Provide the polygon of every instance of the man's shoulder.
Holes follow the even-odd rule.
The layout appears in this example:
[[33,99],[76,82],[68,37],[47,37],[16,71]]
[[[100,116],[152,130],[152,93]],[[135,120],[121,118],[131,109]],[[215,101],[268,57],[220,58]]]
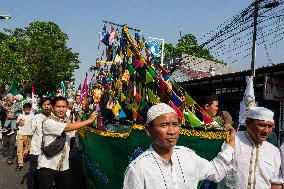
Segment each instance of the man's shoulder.
[[148,149],[147,150],[143,152],[132,161],[131,160],[131,156],[135,156],[135,153],[140,153],[138,152],[132,152],[134,153],[130,156],[129,156],[131,163],[130,162],[129,167],[137,166],[137,165],[148,161],[150,157],[151,159],[152,155],[151,150],[150,148]]
[[34,117],[36,119],[45,119],[47,117],[41,113],[38,114],[34,114],[33,118]]
[[45,127],[46,126],[57,125],[58,122],[52,119],[48,118],[47,118],[43,120],[43,126]]
[[279,149],[275,146],[269,142],[265,141],[264,141],[262,145],[266,148],[264,149],[266,149],[272,152],[276,153],[280,153]]

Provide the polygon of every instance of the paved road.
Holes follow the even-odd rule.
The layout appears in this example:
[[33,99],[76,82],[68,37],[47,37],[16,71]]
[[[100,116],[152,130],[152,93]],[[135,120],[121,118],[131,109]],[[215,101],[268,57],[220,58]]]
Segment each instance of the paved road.
[[[29,189],[29,173],[28,175],[29,164],[25,164],[24,169],[20,171],[15,171],[16,167],[16,162],[12,165],[8,165],[4,159],[0,155],[0,188],[3,189]],[[85,184],[83,176],[81,161],[80,154],[77,150],[73,150],[71,154],[70,155],[70,168],[71,174],[70,185],[70,189],[86,189]]]

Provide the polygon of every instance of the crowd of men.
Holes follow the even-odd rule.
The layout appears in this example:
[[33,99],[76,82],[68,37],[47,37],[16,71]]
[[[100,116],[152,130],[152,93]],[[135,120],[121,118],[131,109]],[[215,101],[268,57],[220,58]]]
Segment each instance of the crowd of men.
[[[0,100],[1,138],[2,144],[1,155],[6,161],[8,165],[17,164],[16,171],[21,171],[28,161],[29,163],[29,171],[32,176],[32,180],[29,182],[32,188],[55,188],[67,188],[68,184],[69,168],[69,155],[70,149],[74,146],[76,134],[76,130],[81,127],[92,123],[96,116],[96,111],[85,121],[81,121],[82,113],[82,107],[80,101],[80,95],[77,95],[75,99],[67,99],[61,96],[52,97],[46,97],[40,100],[36,109],[32,107],[32,103],[28,100],[24,100],[22,95],[14,95],[9,93]],[[43,147],[48,146],[57,138],[62,135],[64,135],[63,142],[64,149],[50,158],[42,152]]]
[[[245,131],[237,131],[232,125],[232,119],[228,112],[218,112],[218,99],[215,95],[205,98],[204,109],[209,117],[223,121],[224,129],[230,132],[230,138],[224,143],[220,152],[211,162],[200,157],[192,150],[182,146],[176,146],[179,137],[180,125],[177,113],[167,104],[159,103],[151,107],[147,113],[147,120],[146,131],[152,141],[151,147],[131,162],[125,172],[123,184],[123,189],[131,189],[196,188],[199,182],[204,180],[209,181],[203,188],[264,189],[280,189],[284,183],[283,177],[284,157],[284,145],[279,149],[266,140],[275,127],[274,114],[271,110],[263,107],[253,107],[248,110]],[[2,149],[1,154],[6,160],[9,165],[17,163],[16,171],[20,171],[26,166],[25,162],[29,161],[29,169],[33,179],[33,188],[47,189],[60,188],[69,188],[69,154],[76,136],[76,130],[94,122],[98,113],[95,111],[89,115],[87,119],[82,119],[82,108],[79,95],[72,99],[67,99],[61,96],[42,98],[39,103],[39,110],[34,110],[30,101],[24,101],[21,95],[8,94],[1,99],[0,109]]]

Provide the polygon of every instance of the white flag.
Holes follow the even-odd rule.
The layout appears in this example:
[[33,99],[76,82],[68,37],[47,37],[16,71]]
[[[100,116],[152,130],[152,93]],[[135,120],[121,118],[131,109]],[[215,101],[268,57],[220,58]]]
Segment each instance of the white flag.
[[256,105],[254,92],[253,81],[253,77],[251,76],[247,78],[247,84],[246,88],[242,102],[240,102],[239,120],[239,124],[243,125],[244,124],[245,124],[246,117],[248,108],[253,107],[257,106]]

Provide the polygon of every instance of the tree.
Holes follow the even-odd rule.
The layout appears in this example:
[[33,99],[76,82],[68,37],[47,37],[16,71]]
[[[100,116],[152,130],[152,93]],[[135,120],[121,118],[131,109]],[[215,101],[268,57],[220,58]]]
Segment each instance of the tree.
[[63,80],[71,80],[74,74],[74,70],[79,68],[79,64],[78,53],[73,53],[71,48],[67,47],[68,36],[59,28],[59,26],[52,22],[33,22],[23,29],[17,27],[14,31],[5,29],[5,34],[0,32],[0,64],[2,69],[0,71],[0,85],[2,92],[6,84],[11,85],[14,81],[20,83],[20,84],[25,92],[30,93],[32,85],[34,86],[37,94],[42,95],[57,89],[59,84]]
[[179,39],[175,47],[171,44],[170,43],[168,44],[166,43],[164,47],[165,56],[165,60],[170,60],[182,54],[187,54],[192,55],[197,57],[206,59],[207,60],[214,61],[218,63],[223,63],[215,58],[210,54],[209,50],[202,48],[198,43],[196,37],[192,34],[186,34]]

